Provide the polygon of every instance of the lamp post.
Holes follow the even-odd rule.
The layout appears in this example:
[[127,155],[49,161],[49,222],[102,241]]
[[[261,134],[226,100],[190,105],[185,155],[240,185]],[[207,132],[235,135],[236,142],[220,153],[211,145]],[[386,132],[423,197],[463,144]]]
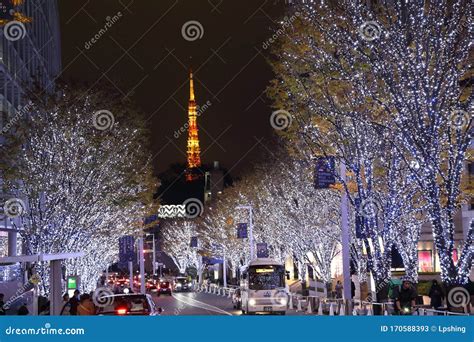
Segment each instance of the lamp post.
[[253,231],[252,212],[252,206],[250,205],[240,205],[235,208],[237,209],[242,209],[249,210],[249,233],[250,253],[250,260],[251,262],[254,258],[254,246]]

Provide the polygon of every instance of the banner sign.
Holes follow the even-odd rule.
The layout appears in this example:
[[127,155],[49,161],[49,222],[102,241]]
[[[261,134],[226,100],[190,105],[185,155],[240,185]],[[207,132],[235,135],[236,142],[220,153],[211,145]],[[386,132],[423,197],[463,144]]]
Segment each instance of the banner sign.
[[202,260],[203,264],[208,265],[223,264],[223,259],[222,259],[215,257],[203,257]]
[[316,160],[315,172],[314,177],[314,184],[316,189],[325,189],[330,187],[330,186],[335,184],[335,161],[334,157],[321,157]]
[[123,268],[123,266],[127,266],[129,261],[130,261],[134,262],[136,257],[135,252],[135,240],[133,236],[124,236],[120,238],[119,239],[119,263]]
[[242,239],[246,238],[248,237],[247,224],[248,223],[239,223],[237,226],[237,238]]
[[257,257],[260,258],[268,258],[269,256],[268,247],[266,243],[257,243]]

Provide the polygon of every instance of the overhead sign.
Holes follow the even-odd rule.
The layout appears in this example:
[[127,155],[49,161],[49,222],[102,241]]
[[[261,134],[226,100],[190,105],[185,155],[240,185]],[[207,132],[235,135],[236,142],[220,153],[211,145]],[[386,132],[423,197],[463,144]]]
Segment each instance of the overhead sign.
[[247,238],[248,236],[247,223],[239,223],[237,226],[237,238],[242,239]]
[[119,261],[120,265],[125,266],[131,261],[134,262],[136,257],[135,252],[135,240],[133,236],[124,236],[119,238]]
[[335,161],[334,157],[319,157],[316,162],[314,177],[314,183],[316,189],[325,189],[330,187],[330,186],[335,184]]
[[266,243],[257,243],[257,258],[268,258],[269,256],[268,247]]
[[223,264],[223,259],[221,259],[214,257],[203,257],[202,260],[203,264],[208,265]]

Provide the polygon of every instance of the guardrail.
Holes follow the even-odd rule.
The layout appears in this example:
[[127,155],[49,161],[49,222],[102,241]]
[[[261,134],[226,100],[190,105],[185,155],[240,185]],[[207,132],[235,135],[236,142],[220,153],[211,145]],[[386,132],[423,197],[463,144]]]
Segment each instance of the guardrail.
[[225,297],[231,298],[237,287],[222,287],[215,284],[195,284],[195,288],[194,286],[196,292],[208,293],[223,296],[227,296]]
[[[300,312],[304,312],[308,314],[323,315],[327,315],[331,316],[336,315],[351,315],[370,316],[374,314],[373,309],[374,306],[379,306],[383,315],[394,315],[394,301],[380,302],[373,302],[356,299],[349,300],[333,298],[327,298],[316,296],[304,296],[293,293],[289,293],[288,309]],[[223,296],[230,298],[238,287],[222,287],[215,284],[195,284],[195,288],[196,292],[208,293]],[[452,312],[445,310],[438,310],[421,307],[415,307],[412,314],[421,316],[438,315],[451,316],[449,315],[463,316],[470,315],[465,313]]]

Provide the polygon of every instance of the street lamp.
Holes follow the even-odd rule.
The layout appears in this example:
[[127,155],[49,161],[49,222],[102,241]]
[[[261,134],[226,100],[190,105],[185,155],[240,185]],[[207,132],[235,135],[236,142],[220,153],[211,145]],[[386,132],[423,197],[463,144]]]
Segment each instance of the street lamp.
[[253,231],[252,212],[252,206],[250,205],[240,205],[235,208],[237,209],[242,209],[249,210],[249,234],[250,252],[250,261],[254,259],[254,246]]

